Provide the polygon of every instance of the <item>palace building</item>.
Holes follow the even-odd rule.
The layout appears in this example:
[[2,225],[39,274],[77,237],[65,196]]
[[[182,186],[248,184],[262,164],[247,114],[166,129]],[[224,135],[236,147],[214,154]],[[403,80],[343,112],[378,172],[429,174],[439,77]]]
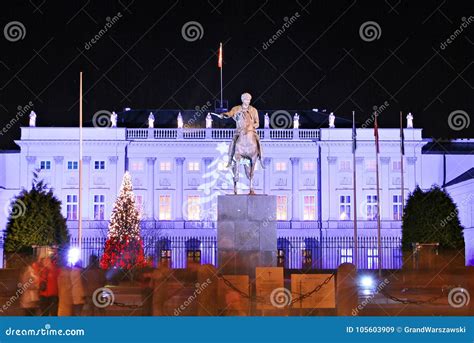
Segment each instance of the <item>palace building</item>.
[[[293,269],[309,264],[321,268],[330,268],[353,258],[353,215],[357,214],[358,224],[360,267],[370,269],[376,268],[378,254],[383,253],[384,268],[399,268],[401,261],[400,241],[402,206],[400,136],[399,128],[379,128],[380,150],[379,158],[381,231],[384,250],[380,252],[375,244],[377,236],[377,204],[374,133],[372,128],[358,128],[355,166],[352,155],[352,128],[302,128],[293,124],[291,128],[258,128],[262,143],[264,168],[258,165],[254,182],[256,193],[277,195],[278,254],[280,262]],[[125,171],[131,172],[137,204],[142,214],[142,234],[146,243],[150,238],[155,258],[170,258],[175,267],[183,266],[190,257],[205,263],[215,263],[216,212],[218,195],[233,193],[232,171],[226,168],[228,146],[233,134],[233,128],[217,128],[208,122],[205,128],[188,127],[181,122],[179,127],[156,128],[108,127],[83,127],[83,236],[86,243],[96,245],[82,254],[100,253],[100,245],[107,233],[108,220]],[[78,235],[79,143],[79,127],[21,127],[21,138],[15,142],[20,150],[0,152],[0,204],[7,214],[10,201],[21,189],[30,187],[35,169],[62,202],[62,210],[74,242]],[[474,139],[445,142],[422,138],[422,128],[405,128],[404,183],[405,198],[418,185],[425,190],[435,184],[445,187],[457,205],[466,240],[466,264],[474,265]],[[242,171],[239,188],[241,193],[246,193],[247,181]],[[353,172],[356,168],[357,200],[353,195]],[[0,229],[5,230],[6,216],[0,216]]]

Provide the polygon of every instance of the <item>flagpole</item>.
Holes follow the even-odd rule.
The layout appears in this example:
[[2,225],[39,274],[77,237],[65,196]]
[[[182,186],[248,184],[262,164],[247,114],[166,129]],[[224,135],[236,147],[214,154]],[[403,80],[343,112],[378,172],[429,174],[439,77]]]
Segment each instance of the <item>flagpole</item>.
[[354,206],[353,210],[354,216],[353,220],[354,230],[354,263],[357,270],[358,264],[358,243],[357,220],[357,200],[356,193],[357,195],[356,184],[356,140],[355,117],[355,111],[352,112],[353,116],[353,170],[353,188],[354,186],[353,193],[354,200],[353,202]]
[[400,164],[401,170],[401,194],[402,206],[401,215],[403,218],[405,200],[404,191],[404,137],[403,126],[402,111],[400,111],[400,118],[401,146],[401,166]]
[[377,113],[375,113],[376,140],[376,176],[377,198],[377,236],[378,258],[378,269],[379,277],[381,277],[382,271],[382,262],[381,239],[381,232],[380,209],[380,196],[379,173],[379,137],[378,128]]
[[220,63],[220,93],[221,97],[220,106],[222,109],[223,105],[223,58],[222,43],[220,43],[219,55]]
[[79,251],[81,251],[82,245],[82,181],[83,183],[82,176],[83,150],[83,105],[82,82],[82,70],[80,73],[80,81],[79,104],[79,188],[78,203],[79,201],[78,208],[78,220],[79,218],[78,227],[78,243]]

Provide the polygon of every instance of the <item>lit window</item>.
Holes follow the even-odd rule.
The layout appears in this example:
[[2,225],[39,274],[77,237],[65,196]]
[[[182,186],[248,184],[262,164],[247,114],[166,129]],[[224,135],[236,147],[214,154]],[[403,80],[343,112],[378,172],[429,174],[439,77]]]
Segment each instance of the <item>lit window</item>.
[[199,171],[200,167],[199,162],[188,162],[188,171]]
[[369,248],[367,249],[368,259],[368,269],[377,269],[378,267],[378,249],[376,248]]
[[376,169],[376,161],[374,160],[366,160],[366,170],[369,171],[375,171]]
[[78,161],[68,161],[67,164],[67,169],[70,170],[77,170],[78,168]]
[[196,195],[191,195],[189,196],[188,197],[187,206],[188,220],[200,220],[200,196]]
[[315,162],[311,161],[306,161],[304,162],[303,163],[303,171],[314,171],[315,169]]
[[402,199],[401,195],[393,195],[392,201],[393,215],[393,220],[399,221],[402,220]]
[[144,169],[144,163],[141,161],[133,161],[132,163],[131,161],[130,169],[133,171],[143,171]]
[[93,200],[93,206],[94,220],[104,220],[105,218],[105,196],[103,195],[94,195]]
[[352,263],[353,259],[353,249],[351,248],[341,248],[341,264],[344,263]]
[[277,196],[277,214],[276,219],[279,220],[287,220],[287,196],[283,196]]
[[341,160],[340,163],[340,171],[350,171],[351,169],[350,161],[346,160]]
[[349,220],[351,217],[351,197],[349,196],[342,196],[344,195],[340,196],[340,205],[339,203],[340,212],[339,210],[340,216],[340,220]]
[[51,168],[51,161],[40,161],[40,169],[43,170],[50,170]]
[[275,165],[275,171],[279,171],[282,172],[287,170],[287,163],[285,162],[276,162]]
[[366,208],[366,219],[369,220],[376,220],[377,218],[378,207],[377,204],[377,196],[375,195],[367,195]]
[[159,219],[162,220],[171,220],[171,196],[169,195],[160,195],[159,200]]
[[135,195],[135,206],[141,217],[143,214],[144,207],[143,204],[143,196],[141,195]]
[[304,196],[303,217],[304,220],[315,220],[316,218],[316,197],[312,195],[310,196]]
[[160,162],[160,171],[171,171],[171,162],[167,161],[164,161]]
[[393,171],[401,171],[401,161],[393,161],[392,163],[392,167]]
[[97,170],[105,170],[105,161],[94,161],[94,169]]
[[78,196],[76,195],[67,195],[66,200],[66,206],[67,216],[66,214],[67,220],[78,220]]

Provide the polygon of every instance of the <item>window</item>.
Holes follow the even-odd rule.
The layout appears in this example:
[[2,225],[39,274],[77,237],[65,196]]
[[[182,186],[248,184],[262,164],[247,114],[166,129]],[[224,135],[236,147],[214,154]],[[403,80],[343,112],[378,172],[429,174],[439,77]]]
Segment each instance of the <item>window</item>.
[[366,163],[366,170],[369,171],[375,171],[376,169],[376,161],[374,160],[367,160]]
[[78,220],[78,196],[76,195],[67,195],[66,200],[66,206],[67,216],[66,214],[67,220]]
[[187,208],[188,216],[188,220],[200,220],[200,196],[196,195],[192,195],[188,196]]
[[40,161],[40,169],[43,170],[50,170],[51,168],[51,161]]
[[67,164],[67,169],[70,170],[77,170],[78,168],[78,161],[68,161]]
[[402,199],[401,195],[393,195],[392,201],[393,200],[392,204],[393,212],[393,220],[399,221],[402,220],[402,215],[403,211],[402,204]]
[[303,203],[304,203],[303,210],[303,219],[306,220],[315,220],[316,218],[316,197],[313,195],[309,196],[304,196]]
[[200,169],[200,167],[199,162],[188,162],[188,171],[199,171]]
[[287,170],[287,163],[285,162],[276,162],[275,165],[275,171],[283,172]]
[[344,263],[352,263],[353,259],[353,249],[351,248],[341,248],[341,264]]
[[159,219],[162,220],[171,220],[171,196],[169,195],[160,195],[159,200]]
[[283,195],[284,196],[277,196],[277,212],[276,219],[279,220],[287,220],[287,196]]
[[341,160],[340,163],[340,171],[350,171],[351,169],[350,161],[348,160]]
[[160,171],[171,171],[171,162],[169,161],[161,161],[160,164]]
[[378,267],[378,249],[376,248],[368,248],[367,252],[368,254],[368,269],[377,269]]
[[367,195],[366,210],[366,219],[369,220],[376,220],[377,218],[378,207],[377,204],[377,196],[375,195]]
[[97,170],[105,170],[105,161],[94,161],[94,169]]
[[135,195],[135,206],[141,217],[143,214],[144,207],[143,200],[143,196],[141,195]]
[[315,162],[311,161],[304,161],[303,164],[303,171],[314,171],[315,169]]
[[94,220],[104,220],[105,218],[105,196],[103,195],[94,195],[93,200],[93,206]]
[[401,171],[401,161],[393,161],[392,164],[392,170],[395,171]]
[[131,161],[130,169],[133,171],[143,171],[144,169],[144,163],[141,161],[133,161],[132,163]]
[[349,196],[340,195],[340,202],[339,206],[340,210],[339,209],[340,216],[340,220],[349,220],[351,217],[351,197]]

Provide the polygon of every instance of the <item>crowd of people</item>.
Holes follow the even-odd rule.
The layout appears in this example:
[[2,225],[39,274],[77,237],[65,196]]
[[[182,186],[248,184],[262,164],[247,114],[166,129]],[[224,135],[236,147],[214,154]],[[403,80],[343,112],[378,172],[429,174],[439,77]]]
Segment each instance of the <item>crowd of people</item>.
[[85,268],[82,268],[80,260],[72,266],[59,266],[58,260],[53,256],[48,256],[38,259],[28,258],[20,276],[20,283],[23,285],[24,291],[20,299],[20,305],[26,316],[61,316],[102,315],[101,309],[95,306],[93,299],[94,291],[104,286],[106,282],[104,271],[99,266],[98,260],[96,256],[91,256],[89,265]]

